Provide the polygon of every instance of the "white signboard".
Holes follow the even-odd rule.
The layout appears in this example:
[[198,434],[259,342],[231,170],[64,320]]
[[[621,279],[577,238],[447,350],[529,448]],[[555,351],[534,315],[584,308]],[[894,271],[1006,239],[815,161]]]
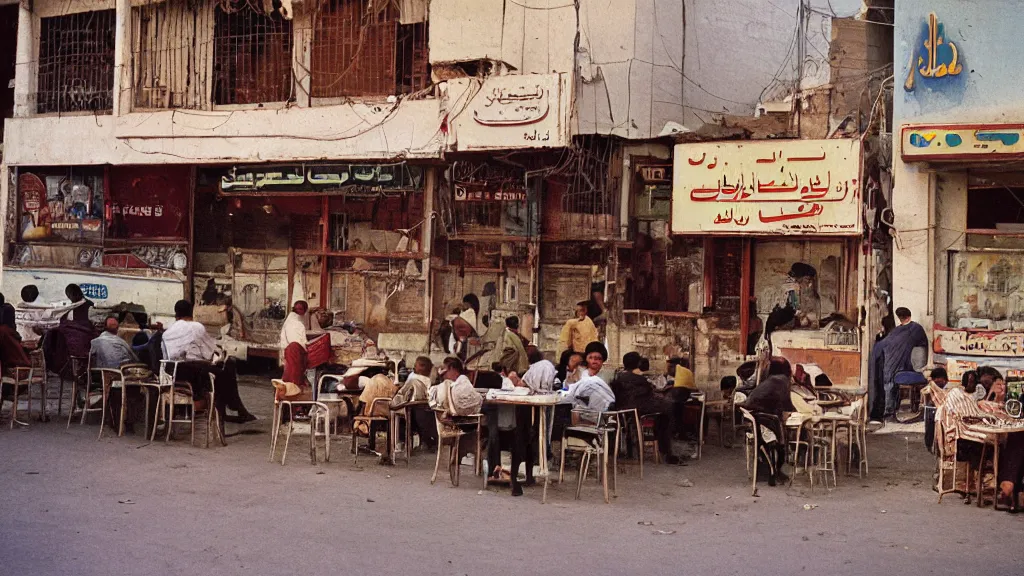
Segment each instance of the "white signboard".
[[860,140],[784,140],[680,144],[675,147],[671,232],[679,234],[767,235],[771,234],[860,235],[862,230],[860,169],[861,149]]
[[563,74],[532,74],[524,75],[493,76],[485,80],[462,78],[447,81],[445,108],[449,117],[455,149],[461,151],[473,150],[565,147],[569,140],[569,103],[570,91],[567,76]]

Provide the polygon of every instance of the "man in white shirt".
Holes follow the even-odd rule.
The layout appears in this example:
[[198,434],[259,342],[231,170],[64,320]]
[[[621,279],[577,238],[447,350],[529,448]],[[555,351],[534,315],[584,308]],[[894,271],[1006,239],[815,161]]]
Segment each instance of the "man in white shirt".
[[296,302],[283,324],[280,336],[280,343],[284,364],[283,381],[292,383],[304,390],[310,386],[306,378],[307,360],[307,327],[305,319],[308,309],[308,303],[300,300]]
[[[242,423],[256,420],[256,417],[247,410],[239,396],[236,369],[232,357],[222,362],[213,362],[216,346],[214,339],[207,333],[205,325],[193,320],[193,304],[185,300],[180,300],[175,305],[175,321],[161,335],[167,360],[177,360],[177,380],[191,383],[194,398],[198,400],[206,397],[210,388],[210,374],[214,377],[214,398],[216,407],[222,418],[222,422],[226,420]],[[225,413],[226,407],[238,412],[237,417],[228,417]]]

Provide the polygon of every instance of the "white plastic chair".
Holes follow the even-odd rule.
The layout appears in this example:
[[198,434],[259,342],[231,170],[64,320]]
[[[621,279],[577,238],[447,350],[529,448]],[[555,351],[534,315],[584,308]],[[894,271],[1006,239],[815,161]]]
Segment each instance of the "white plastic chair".
[[[309,450],[312,464],[317,464],[317,439],[324,438],[324,461],[328,463],[330,455],[330,439],[331,435],[330,410],[326,404],[313,400],[278,400],[275,393],[274,408],[274,413],[272,421],[271,442],[269,461],[275,461],[278,444],[282,426],[281,419],[286,409],[289,416],[281,459],[282,466],[286,463],[287,450],[292,433],[307,434],[310,440]],[[303,406],[308,408],[309,422],[296,422],[294,416],[294,407]],[[271,380],[283,387],[285,383],[279,379]]]

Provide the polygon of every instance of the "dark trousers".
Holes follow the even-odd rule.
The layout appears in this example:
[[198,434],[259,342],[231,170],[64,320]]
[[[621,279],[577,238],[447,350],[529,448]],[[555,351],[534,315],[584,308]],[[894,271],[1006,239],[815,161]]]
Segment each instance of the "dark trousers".
[[1024,433],[1007,434],[1007,441],[1000,454],[1000,459],[999,482],[1013,482],[1020,488],[1024,474]]
[[411,418],[414,431],[419,435],[422,444],[433,449],[437,444],[437,429],[435,415],[433,411],[427,406],[416,406],[411,411]]
[[[774,478],[778,478],[782,471],[782,467],[785,462],[787,445],[784,428],[781,425],[781,418],[759,413],[755,413],[755,421],[759,424],[773,431],[776,436],[777,440],[774,444],[769,444],[764,442],[759,432],[758,437],[760,441],[757,457],[763,459],[763,453],[767,454],[769,469],[769,474]],[[764,446],[764,453],[759,449]]]
[[[676,402],[666,397],[654,397],[636,406],[638,412],[641,417],[653,415],[655,422],[655,434],[657,439],[659,451],[662,455],[672,455],[672,438],[675,428],[677,410],[681,410],[686,401]],[[690,394],[686,394],[687,399]]]
[[511,453],[511,476],[513,486],[518,485],[518,469],[525,461],[526,467],[526,478],[529,483],[533,478],[533,467],[537,459],[538,445],[537,422],[533,422],[533,408],[529,406],[515,406],[515,428],[510,431],[501,431],[498,427],[498,412],[497,407],[491,406],[483,408],[488,420],[488,440],[487,457],[489,470],[485,471],[492,476],[494,469],[500,465],[502,446],[507,447]]
[[[126,415],[125,427],[127,432],[133,431],[135,418],[133,414],[137,408],[140,412],[145,412],[144,394],[143,390],[137,387],[128,387],[128,403]],[[111,388],[108,400],[108,422],[116,432],[120,424],[120,414],[123,388]],[[151,394],[148,419],[150,426],[154,426],[156,422],[157,394],[155,390],[151,388]],[[145,434],[149,434],[151,430],[146,430]]]
[[236,364],[234,358],[230,358],[224,362],[215,364],[205,361],[187,361],[178,363],[177,376],[178,380],[191,383],[194,399],[203,398],[210,391],[210,380],[209,375],[213,375],[215,379],[215,390],[214,399],[217,410],[223,417],[225,407],[244,415],[248,412],[241,400],[238,389]]

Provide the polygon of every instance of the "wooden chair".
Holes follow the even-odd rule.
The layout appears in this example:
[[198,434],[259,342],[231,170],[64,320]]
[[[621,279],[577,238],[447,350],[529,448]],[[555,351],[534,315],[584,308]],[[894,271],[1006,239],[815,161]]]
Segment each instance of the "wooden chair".
[[[613,444],[611,439],[617,436],[618,430],[616,426],[605,423],[605,414],[582,410],[574,410],[573,414],[581,420],[585,420],[592,423],[583,422],[566,427],[563,431],[561,442],[561,452],[559,472],[559,483],[563,482],[566,457],[567,452],[576,452],[581,454],[575,499],[579,499],[583,483],[587,476],[592,457],[598,456],[599,478],[602,484],[605,502],[610,504],[608,483],[609,463],[612,456],[617,453],[617,439]],[[617,472],[613,464],[612,468],[612,494],[617,490]]]
[[[88,413],[104,411],[103,402],[104,398],[102,385],[97,389],[93,384],[93,371],[91,367],[91,356],[87,358],[77,357],[71,357],[72,370],[71,389],[71,403],[66,430],[70,428],[70,424],[74,417],[77,409],[80,413],[80,425],[84,424]],[[83,406],[78,409],[79,392],[81,388],[83,396]],[[101,403],[99,408],[90,407],[95,399]]]
[[[431,480],[431,486],[435,483],[440,466],[442,453],[446,444],[449,448],[448,461],[450,479],[454,487],[459,485],[461,462],[459,456],[459,447],[462,437],[470,433],[476,432],[475,455],[474,465],[476,475],[481,475],[482,463],[483,414],[476,414],[468,416],[448,417],[440,411],[435,410],[435,419],[438,431],[437,451],[434,470]],[[482,488],[486,489],[487,478],[484,474]]]
[[[724,432],[726,420],[728,421],[731,434],[730,445],[734,443],[736,439],[735,406],[735,392],[736,388],[735,385],[730,388],[722,390],[723,398],[719,400],[707,401],[704,402],[705,420],[710,418],[717,419],[718,423],[718,438],[720,447],[724,447]],[[699,447],[698,452],[699,459],[702,451]],[[703,432],[703,425],[700,430]]]
[[159,397],[161,389],[159,381],[153,378],[145,379],[133,376],[133,372],[140,371],[148,372],[148,366],[144,364],[127,364],[120,367],[121,376],[120,381],[122,385],[122,398],[118,431],[119,438],[124,435],[127,411],[127,397],[129,388],[136,387],[143,393],[145,400],[144,429],[144,436],[148,436],[150,432],[149,424],[151,401],[153,391]]
[[31,364],[32,372],[29,378],[29,404],[31,408],[31,390],[32,386],[36,386],[40,392],[40,400],[41,406],[40,417],[41,421],[45,422],[49,421],[47,406],[48,386],[46,360],[42,349],[39,348],[29,353]]
[[44,367],[46,361],[42,359],[42,350],[32,352],[29,356],[30,366],[24,366],[14,367],[9,376],[3,376],[0,380],[4,384],[11,387],[13,392],[11,400],[11,410],[9,427],[13,429],[15,425],[27,426],[28,422],[18,420],[19,397],[24,393],[27,399],[27,407],[26,411],[27,419],[31,419],[33,402],[32,393],[32,388],[35,384],[40,390],[40,397],[41,405],[39,411],[39,421],[47,421],[46,404],[46,380],[44,371],[42,378],[38,377],[41,366],[40,361]]
[[697,459],[700,460],[702,456],[702,449],[704,442],[704,426],[707,413],[707,401],[705,392],[701,391],[693,392],[687,402],[697,403],[700,407],[700,413],[698,425]]
[[639,475],[642,480],[644,476],[644,456],[643,433],[641,423],[641,418],[636,408],[625,410],[615,410],[604,412],[602,424],[614,427],[615,450],[613,454],[613,462],[617,473],[618,453],[623,442],[632,442],[635,438],[638,455]]
[[[272,423],[270,455],[269,460],[274,462],[282,426],[282,421],[284,414],[288,414],[285,441],[281,456],[281,465],[285,464],[289,442],[293,433],[308,434],[310,441],[309,451],[312,463],[316,464],[318,460],[317,438],[324,438],[324,461],[328,463],[330,455],[331,421],[331,411],[326,403],[315,400],[294,400],[278,399],[275,392],[274,403],[274,412]],[[296,407],[305,407],[308,411],[308,421],[298,422],[294,417]],[[285,383],[279,379],[273,379],[272,383],[275,389],[280,388],[285,388]]]
[[[165,442],[169,442],[175,424],[189,424],[192,432],[192,442],[194,446],[194,432],[195,406],[191,384],[177,380],[177,374],[179,361],[169,360],[161,360],[158,377],[161,390],[156,409],[156,421],[153,427],[151,441],[155,440],[156,430],[161,419],[165,425]],[[187,416],[182,418],[175,418],[175,411],[176,407],[181,407]]]
[[866,395],[851,402],[849,414],[851,420],[837,423],[836,435],[846,430],[848,450],[847,472],[849,476],[853,462],[853,446],[857,445],[859,458],[858,465],[858,477],[861,478],[868,473],[867,444],[866,440],[867,424]]
[[[68,362],[71,371],[72,389],[71,406],[73,411],[77,401],[75,396],[76,386],[88,381],[88,373],[89,357],[70,356]],[[58,372],[59,376],[58,405],[58,416],[62,416],[62,405],[65,383],[64,368]],[[42,345],[40,345],[40,350],[42,349]]]
[[[647,414],[640,417],[641,429],[641,458],[649,448],[652,453],[652,458],[655,464],[660,464],[661,460],[660,452],[655,431],[657,414]],[[700,451],[698,447],[698,455]]]
[[[757,496],[757,490],[756,486],[758,474],[758,468],[759,456],[764,456],[767,462],[772,462],[772,456],[768,454],[766,446],[762,443],[760,426],[755,417],[748,409],[740,407],[740,410],[745,423],[750,427],[745,435],[745,448],[747,463],[747,467],[752,483],[752,496]],[[775,472],[769,464],[769,474],[774,474]],[[783,443],[785,438],[780,438],[776,440]],[[765,417],[774,418],[773,416],[762,415]]]
[[[368,415],[359,415],[353,416],[352,421],[351,450],[354,456],[354,465],[358,460],[358,437],[367,437],[367,445],[375,444],[375,437],[379,432],[379,428],[375,428],[374,424],[383,424],[384,430],[387,437],[385,441],[386,450],[390,448],[391,436],[390,397],[374,398],[369,407]],[[359,429],[362,424],[366,427],[365,436]],[[386,415],[379,415],[382,411]]]
[[[116,369],[97,368],[91,371],[99,374],[101,379],[101,408],[100,406],[101,414],[100,427],[97,440],[102,439],[105,424],[109,406],[109,400],[111,392],[114,387],[121,387],[121,382],[122,376],[120,370]],[[124,401],[122,401],[122,406],[124,405]]]
[[391,463],[395,464],[397,458],[398,446],[398,439],[400,435],[400,425],[404,421],[405,425],[404,444],[404,448],[403,452],[406,465],[409,466],[413,449],[412,416],[414,410],[428,405],[428,401],[416,401],[410,402],[399,408],[391,409],[390,416],[390,431],[389,436],[391,443]]

